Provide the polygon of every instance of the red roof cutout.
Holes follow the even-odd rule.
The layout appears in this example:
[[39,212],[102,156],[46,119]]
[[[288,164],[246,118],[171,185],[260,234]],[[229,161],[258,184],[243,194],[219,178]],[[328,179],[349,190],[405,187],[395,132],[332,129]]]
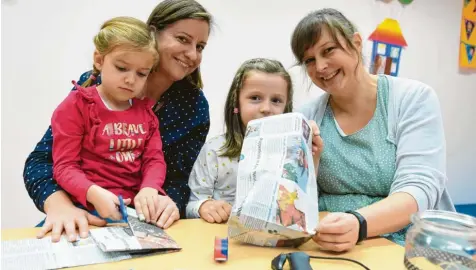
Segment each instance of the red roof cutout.
[[387,18],[381,23],[377,27],[374,31],[369,37],[369,40],[371,40],[389,44],[405,47],[407,46],[406,40],[403,36],[400,26],[397,20]]

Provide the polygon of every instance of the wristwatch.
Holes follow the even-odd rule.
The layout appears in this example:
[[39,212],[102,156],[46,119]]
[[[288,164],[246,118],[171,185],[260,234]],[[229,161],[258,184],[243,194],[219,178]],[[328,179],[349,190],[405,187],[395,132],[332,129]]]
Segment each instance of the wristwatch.
[[359,225],[359,233],[358,237],[357,244],[366,239],[367,237],[367,223],[364,217],[359,213],[355,211],[347,211],[345,212],[353,215],[358,219]]

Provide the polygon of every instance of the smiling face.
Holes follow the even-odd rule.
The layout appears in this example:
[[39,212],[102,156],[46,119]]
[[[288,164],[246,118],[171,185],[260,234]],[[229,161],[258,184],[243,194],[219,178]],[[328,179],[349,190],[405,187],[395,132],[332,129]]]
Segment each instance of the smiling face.
[[182,19],[168,26],[159,32],[157,36],[159,56],[158,71],[166,75],[171,81],[178,81],[189,75],[199,67],[202,59],[202,54],[209,36],[209,25],[207,21],[199,19]]
[[362,39],[353,23],[344,16],[340,11],[330,8],[325,8],[311,12],[301,20],[296,26],[293,32],[291,40],[291,47],[294,55],[299,64],[305,65],[308,75],[315,85],[328,93],[340,95],[345,91],[342,90],[352,91],[365,73],[364,67],[362,64]]
[[[327,27],[323,27],[317,43],[309,48],[304,53],[303,62],[306,67],[307,74],[316,86],[331,94],[337,93],[343,89],[347,89],[351,85],[356,82],[356,71],[360,62],[359,59],[360,55],[347,46],[343,37],[338,35],[336,40],[333,39]],[[352,42],[360,53],[362,41],[359,34],[354,34]]]
[[155,58],[153,54],[149,52],[129,50],[126,48],[118,47],[111,52],[103,56],[96,51],[94,55],[95,66],[101,73],[101,85],[98,86],[98,90],[102,96],[106,97],[109,102],[120,104],[122,102],[128,102],[128,100],[139,95],[143,90],[148,76],[155,62]]

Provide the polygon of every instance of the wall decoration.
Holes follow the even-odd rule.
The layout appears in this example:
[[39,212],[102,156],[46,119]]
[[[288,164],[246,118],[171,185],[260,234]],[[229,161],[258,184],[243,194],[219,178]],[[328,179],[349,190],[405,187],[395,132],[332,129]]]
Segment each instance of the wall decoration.
[[466,19],[464,19],[465,27],[465,31],[467,40],[470,40],[476,23],[473,21]]
[[375,74],[385,74],[393,76],[398,76],[401,53],[403,48],[407,47],[407,43],[403,35],[399,24],[397,20],[389,18],[387,18],[377,26],[373,33],[369,36],[369,40],[373,41],[373,46],[370,65],[370,73]]
[[463,0],[464,5],[463,6],[461,22],[460,39],[459,62],[459,66],[462,68],[476,69],[476,57],[475,53],[476,47],[476,0]]

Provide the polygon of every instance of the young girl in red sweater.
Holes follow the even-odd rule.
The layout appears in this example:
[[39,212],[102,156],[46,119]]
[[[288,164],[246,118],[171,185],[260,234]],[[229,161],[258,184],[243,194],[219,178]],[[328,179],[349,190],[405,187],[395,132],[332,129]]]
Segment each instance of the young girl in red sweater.
[[[154,31],[141,21],[130,17],[118,17],[105,22],[94,39],[95,48],[92,78],[80,86],[73,81],[76,87],[56,109],[52,117],[53,149],[53,167],[54,177],[60,186],[70,194],[74,202],[91,211],[96,210],[101,217],[116,220],[122,219],[118,206],[118,195],[124,196],[126,205],[132,201],[140,218],[145,216],[149,217],[156,214],[156,205],[159,193],[165,194],[162,188],[165,179],[166,167],[162,150],[162,143],[158,128],[158,121],[152,110],[154,102],[146,98],[142,99],[136,97],[141,96],[146,84],[146,79],[158,60]],[[103,82],[97,86],[90,86],[91,81],[100,74]]]

